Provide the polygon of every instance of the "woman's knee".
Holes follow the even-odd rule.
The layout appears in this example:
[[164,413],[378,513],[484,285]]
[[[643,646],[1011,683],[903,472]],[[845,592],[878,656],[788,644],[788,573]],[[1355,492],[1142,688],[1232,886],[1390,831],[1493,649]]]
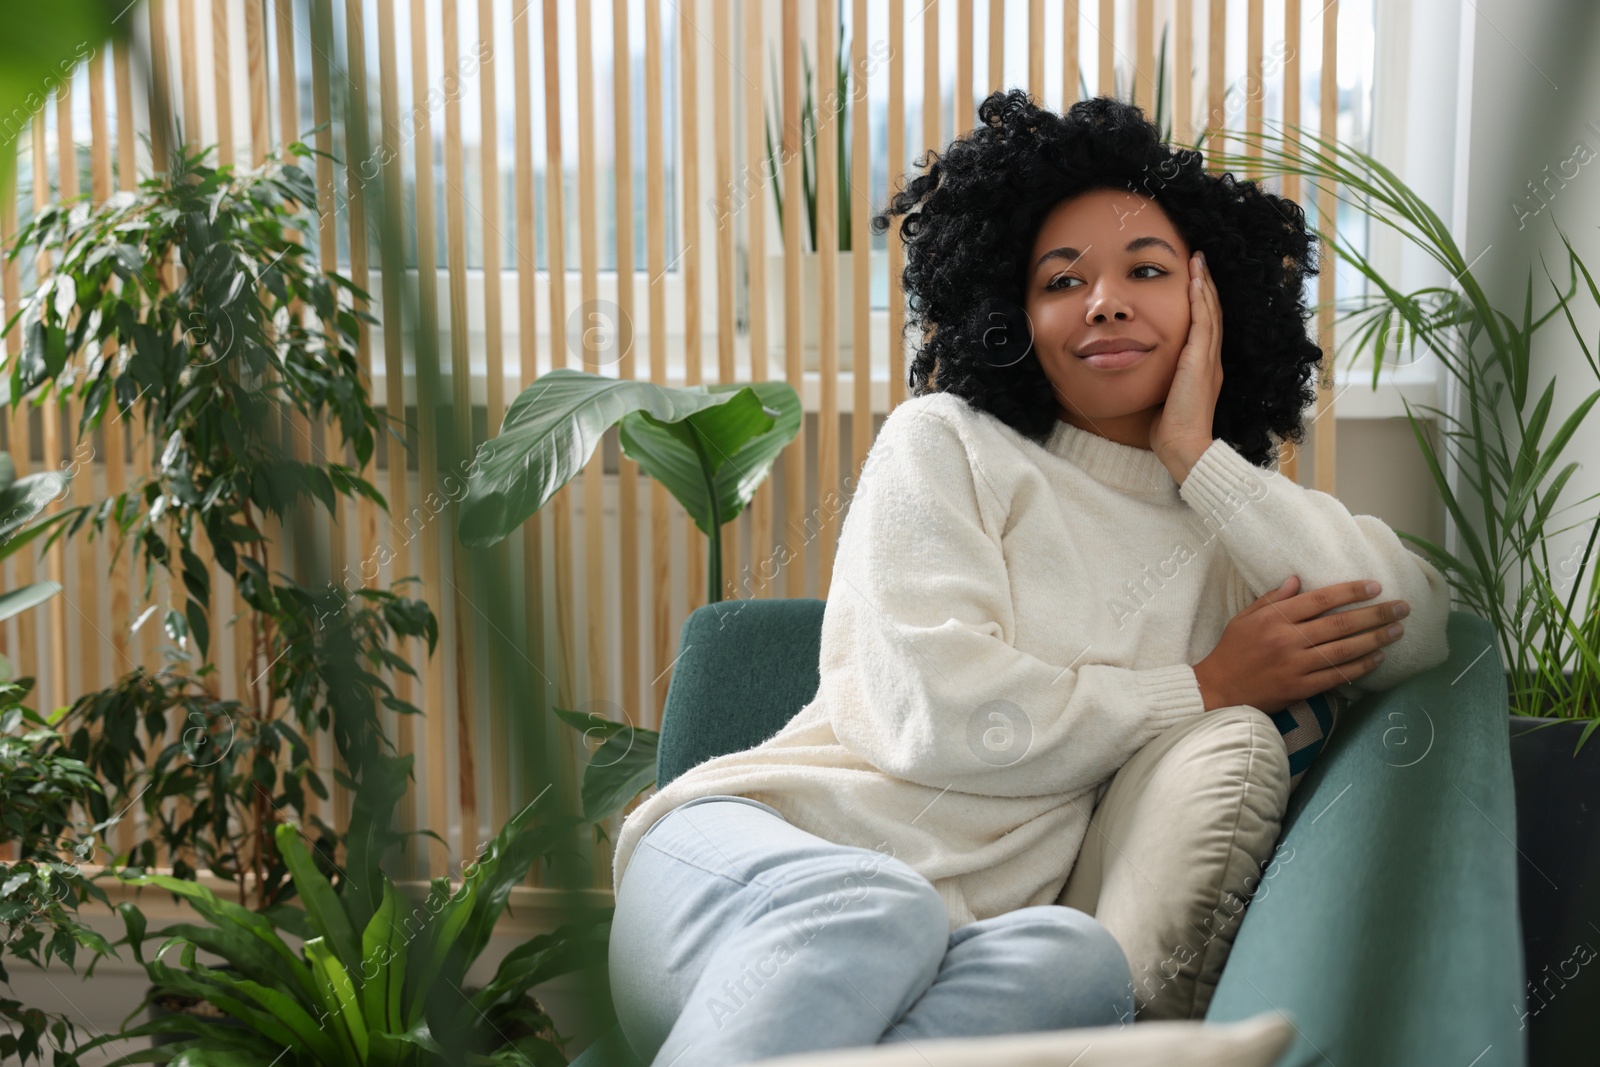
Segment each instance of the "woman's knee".
[[1019,968],[1031,974],[1037,988],[1061,990],[1065,994],[1051,1001],[1062,1013],[1051,1024],[1057,1028],[1115,1024],[1119,1021],[1132,1021],[1134,1007],[1131,969],[1125,953],[1113,934],[1096,918],[1078,909],[1053,904],[1026,908],[1011,913],[1015,926],[1028,936],[1018,937],[1014,952]]

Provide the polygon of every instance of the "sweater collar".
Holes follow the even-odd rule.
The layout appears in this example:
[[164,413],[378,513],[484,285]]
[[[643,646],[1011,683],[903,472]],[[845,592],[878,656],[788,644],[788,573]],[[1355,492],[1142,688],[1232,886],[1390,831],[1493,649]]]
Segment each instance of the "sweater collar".
[[1101,483],[1135,495],[1178,498],[1178,483],[1153,451],[1120,443],[1083,429],[1059,418],[1044,443],[1048,451],[1077,465]]

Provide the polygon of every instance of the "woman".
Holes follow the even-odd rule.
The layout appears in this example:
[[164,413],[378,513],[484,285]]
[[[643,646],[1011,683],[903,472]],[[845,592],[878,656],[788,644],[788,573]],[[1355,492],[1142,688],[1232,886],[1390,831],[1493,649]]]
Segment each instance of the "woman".
[[1379,521],[1266,469],[1280,440],[1299,440],[1320,349],[1305,336],[1304,278],[1316,270],[1301,208],[1248,182],[1205,174],[1197,153],[1169,148],[1135,106],[1099,97],[1055,115],[1014,90],[987,98],[978,127],[937,154],[873,222],[879,232],[904,215],[905,286],[923,341],[909,372],[914,395],[883,423],[842,529],[823,625],[816,698],[764,744],[707,761],[668,784],[627,818],[617,839],[611,965],[619,1019],[634,1049],[657,1064],[732,1065],[805,1050],[1111,1024],[1134,1013],[1129,964],[1114,937],[1090,915],[1057,903],[1099,797],[1119,767],[1167,728],[1223,706],[1276,711],[1316,693],[1380,690],[1448,658],[1446,581]]

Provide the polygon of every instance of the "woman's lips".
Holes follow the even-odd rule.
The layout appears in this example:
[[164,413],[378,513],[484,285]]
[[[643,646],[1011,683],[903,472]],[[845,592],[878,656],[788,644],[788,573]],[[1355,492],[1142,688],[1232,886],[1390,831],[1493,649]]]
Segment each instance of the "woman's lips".
[[1115,369],[1129,366],[1148,353],[1147,350],[1135,349],[1120,350],[1093,354],[1086,357],[1080,357],[1081,361],[1092,367],[1100,369]]

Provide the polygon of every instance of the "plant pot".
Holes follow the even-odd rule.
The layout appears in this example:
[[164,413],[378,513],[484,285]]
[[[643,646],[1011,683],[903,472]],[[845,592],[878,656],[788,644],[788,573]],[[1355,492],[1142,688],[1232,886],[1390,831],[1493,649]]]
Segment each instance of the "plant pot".
[[[813,251],[799,254],[801,281],[801,303],[799,311],[804,372],[816,373],[820,368],[819,330],[820,326],[820,254]],[[786,353],[786,254],[776,253],[768,256],[766,294],[768,349],[774,359],[782,359]],[[838,366],[841,372],[853,370],[853,251],[840,251],[836,260],[836,301],[838,332]]]
[[1590,1061],[1600,1041],[1600,1017],[1593,1008],[1600,999],[1600,736],[1592,736],[1574,756],[1574,746],[1589,720],[1526,717],[1510,716],[1510,745],[1516,793],[1519,900],[1523,934],[1527,1001],[1521,1022],[1527,1029],[1530,1067]]

